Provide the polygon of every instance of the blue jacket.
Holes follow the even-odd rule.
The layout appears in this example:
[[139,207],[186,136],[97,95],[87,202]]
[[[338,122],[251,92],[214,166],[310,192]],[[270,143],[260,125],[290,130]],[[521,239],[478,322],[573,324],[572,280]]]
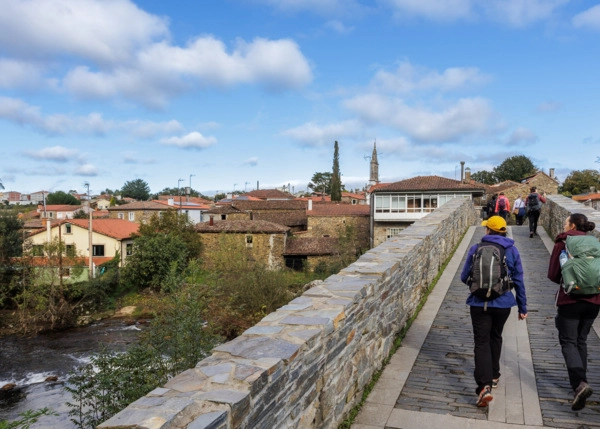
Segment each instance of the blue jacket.
[[[527,301],[525,287],[523,277],[523,270],[519,252],[514,245],[514,240],[500,235],[486,235],[482,238],[482,242],[491,242],[496,243],[505,248],[505,252],[508,271],[514,284],[514,290],[516,293],[516,301],[514,294],[508,292],[493,300],[487,302],[487,307],[504,308],[510,308],[518,304],[518,310],[520,314],[527,314]],[[477,245],[473,245],[469,250],[467,258],[461,274],[461,281],[466,284],[470,271],[473,260],[473,256],[477,249]],[[466,303],[471,306],[483,307],[486,301],[469,294]]]

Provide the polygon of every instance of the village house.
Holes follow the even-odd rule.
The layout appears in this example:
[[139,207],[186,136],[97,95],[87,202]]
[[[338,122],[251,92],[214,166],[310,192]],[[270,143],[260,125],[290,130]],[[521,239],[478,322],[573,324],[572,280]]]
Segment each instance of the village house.
[[[32,253],[37,256],[44,257],[43,246],[55,240],[61,240],[66,248],[65,257],[72,262],[85,260],[84,269],[86,278],[88,272],[90,252],[90,243],[89,224],[87,219],[72,219],[56,221],[48,219],[44,229],[32,233],[27,240],[27,246],[32,246]],[[91,246],[92,266],[94,271],[99,266],[111,260],[118,254],[120,258],[119,265],[123,265],[126,258],[133,253],[133,240],[132,235],[138,232],[139,226],[138,224],[118,219],[95,219],[92,223]],[[63,276],[69,277],[68,262],[65,262]]]
[[163,212],[169,209],[169,207],[162,203],[154,201],[134,201],[129,203],[108,208],[109,216],[112,219],[119,219],[140,224],[140,223],[149,221],[153,214],[159,215]]
[[375,247],[392,237],[397,235],[404,229],[419,219],[424,217],[453,198],[464,198],[472,200],[477,197],[482,197],[485,192],[484,186],[478,183],[466,183],[462,180],[455,180],[437,176],[419,176],[372,189],[371,202],[371,227],[370,231],[371,247]]
[[88,207],[80,205],[38,205],[37,211],[42,219],[46,218],[49,219],[55,219],[59,220],[64,219],[70,219],[74,218],[75,214],[81,211],[88,214]]
[[[217,252],[222,250],[224,245],[231,250],[237,246],[245,251],[248,259],[254,261],[259,261],[271,269],[283,268],[284,264],[283,255],[287,238],[290,228],[274,223],[262,220],[226,220],[222,221],[210,219],[209,222],[198,223],[195,228],[201,238],[203,248],[201,258],[210,267],[213,260],[212,256]],[[231,242],[223,242],[227,240],[234,240]]]

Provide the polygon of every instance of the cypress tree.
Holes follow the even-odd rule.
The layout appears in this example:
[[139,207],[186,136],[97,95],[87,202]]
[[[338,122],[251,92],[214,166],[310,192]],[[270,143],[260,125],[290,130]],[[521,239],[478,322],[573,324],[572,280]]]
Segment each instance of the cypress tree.
[[338,143],[336,140],[334,146],[333,169],[332,173],[331,194],[331,201],[341,201],[341,175],[339,167],[339,150]]

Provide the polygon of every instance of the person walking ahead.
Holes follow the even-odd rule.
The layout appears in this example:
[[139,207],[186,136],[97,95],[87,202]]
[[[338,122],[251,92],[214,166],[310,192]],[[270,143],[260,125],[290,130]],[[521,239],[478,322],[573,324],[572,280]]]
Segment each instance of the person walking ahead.
[[475,365],[474,376],[477,387],[475,391],[478,396],[476,404],[479,407],[486,407],[493,398],[491,389],[497,386],[500,376],[500,358],[502,346],[502,334],[504,325],[509,316],[513,306],[518,305],[519,321],[527,318],[527,301],[523,275],[523,271],[519,251],[514,245],[514,240],[506,237],[507,225],[505,220],[498,216],[494,216],[481,224],[486,227],[486,234],[479,243],[471,247],[461,274],[462,282],[469,284],[475,257],[480,245],[486,242],[501,246],[504,250],[507,270],[516,292],[516,297],[510,290],[489,301],[477,297],[472,292],[465,303],[469,305],[474,337],[474,355]]
[[535,186],[530,188],[530,193],[527,197],[526,202],[527,218],[528,216],[529,222],[530,238],[537,234],[537,226],[538,222],[541,212],[542,204],[546,203],[545,194],[537,194],[537,189]]
[[[594,322],[600,311],[600,295],[580,296],[568,295],[561,285],[558,290],[556,299],[557,311],[555,318],[555,324],[558,332],[561,349],[567,368],[570,383],[574,393],[574,398],[572,402],[572,410],[576,411],[584,408],[587,399],[593,392],[587,381],[587,337]],[[561,270],[560,255],[565,250],[567,238],[571,236],[581,236],[595,229],[595,222],[589,222],[585,215],[578,213],[573,213],[565,220],[563,232],[557,235],[549,263],[548,272],[548,278],[555,283],[561,284],[563,279]]]

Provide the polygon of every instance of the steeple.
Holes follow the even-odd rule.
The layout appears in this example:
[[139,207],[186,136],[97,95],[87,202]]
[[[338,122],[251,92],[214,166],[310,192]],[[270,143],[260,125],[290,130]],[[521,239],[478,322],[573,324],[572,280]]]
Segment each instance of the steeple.
[[379,176],[378,168],[379,166],[377,158],[376,142],[374,142],[374,146],[371,158],[370,165],[370,173],[369,186],[372,186],[376,184],[380,183]]

